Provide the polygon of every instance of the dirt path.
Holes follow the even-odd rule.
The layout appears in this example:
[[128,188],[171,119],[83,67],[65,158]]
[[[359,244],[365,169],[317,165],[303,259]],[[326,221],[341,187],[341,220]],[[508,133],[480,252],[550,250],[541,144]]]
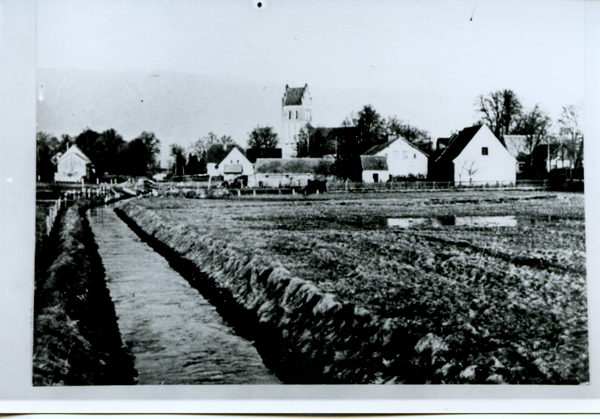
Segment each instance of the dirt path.
[[236,335],[230,327],[226,325],[213,307],[175,271],[168,265],[167,261],[139,239],[115,213],[111,208],[102,207],[89,210],[88,215],[106,272],[107,283],[119,320],[119,327],[124,343],[129,346],[135,358],[135,366],[139,374],[138,384],[275,384],[280,382],[263,364],[262,360],[250,342]]

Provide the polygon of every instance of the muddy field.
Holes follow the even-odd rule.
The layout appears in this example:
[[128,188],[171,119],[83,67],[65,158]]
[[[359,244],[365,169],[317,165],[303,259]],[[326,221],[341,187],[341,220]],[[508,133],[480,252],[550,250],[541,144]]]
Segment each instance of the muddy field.
[[589,381],[588,362],[584,209],[583,195],[493,191],[454,193],[411,193],[375,197],[332,195],[320,195],[317,200],[303,198],[279,200],[197,200],[177,198],[147,198],[134,202],[157,214],[162,225],[227,242],[227,248],[236,254],[286,268],[294,276],[315,283],[322,291],[334,294],[341,300],[367,310],[396,331],[386,353],[377,354],[386,366],[386,374],[375,378],[373,382],[476,383],[550,383],[577,384]]

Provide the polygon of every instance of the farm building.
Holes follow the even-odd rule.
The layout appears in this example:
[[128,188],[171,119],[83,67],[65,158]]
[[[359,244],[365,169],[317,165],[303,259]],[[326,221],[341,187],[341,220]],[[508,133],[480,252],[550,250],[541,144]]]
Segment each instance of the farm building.
[[248,159],[243,149],[236,144],[230,145],[223,145],[219,144],[211,146],[207,152],[207,174],[214,176],[222,175],[227,180],[233,180],[239,176],[246,175],[250,176],[254,173],[252,164]]
[[437,143],[438,148],[433,157],[430,177],[436,180],[453,182],[458,185],[481,184],[510,184],[516,181],[517,162],[504,145],[492,132],[487,125],[476,125],[464,129],[448,139],[439,139]]
[[263,186],[270,187],[306,186],[309,180],[314,180],[321,167],[327,164],[326,159],[314,158],[296,158],[292,159],[257,159],[254,168],[254,185],[261,187]]
[[286,84],[285,91],[282,100],[282,129],[281,138],[282,158],[287,159],[297,156],[297,147],[298,135],[300,131],[307,123],[312,121],[312,100],[306,83],[304,87],[295,88],[291,88]]
[[368,183],[386,182],[390,177],[387,160],[387,156],[381,156],[361,155],[362,177],[362,181]]
[[79,182],[83,178],[90,179],[93,169],[93,165],[90,159],[76,145],[72,145],[65,153],[58,158],[57,165],[57,171],[55,174],[55,181],[62,182]]
[[[429,156],[418,148],[403,138],[396,136],[390,136],[388,142],[373,147],[366,152],[361,158],[363,165],[363,182],[371,182],[386,181],[392,177],[427,176]],[[363,159],[363,156],[383,157],[387,162],[387,173],[383,173],[382,169],[365,169],[365,162],[370,168],[372,164],[376,164],[374,159]]]

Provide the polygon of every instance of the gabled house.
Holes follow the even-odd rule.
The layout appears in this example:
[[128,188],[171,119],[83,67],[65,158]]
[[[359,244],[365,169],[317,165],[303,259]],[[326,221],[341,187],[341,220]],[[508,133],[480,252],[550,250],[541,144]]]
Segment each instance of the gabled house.
[[454,182],[455,185],[484,184],[508,184],[516,182],[516,160],[509,152],[505,146],[492,132],[487,125],[476,125],[464,129],[451,137],[448,141],[437,141],[438,148],[432,158],[430,178],[434,180]]
[[248,159],[243,149],[237,145],[223,146],[219,145],[223,151],[218,150],[217,147],[211,147],[207,153],[207,174],[214,176],[222,175],[226,181],[231,181],[240,176],[252,176],[254,173],[253,165]]
[[309,180],[314,180],[319,173],[322,166],[326,163],[326,159],[316,158],[292,158],[290,159],[257,159],[254,168],[253,182],[255,186],[264,187],[277,187],[306,186]]
[[93,170],[93,165],[90,159],[76,145],[72,145],[68,150],[57,159],[57,170],[54,179],[59,182],[80,182],[82,178],[90,180]]
[[[427,176],[429,156],[404,138],[397,136],[390,136],[388,142],[373,147],[366,152],[361,157],[361,162],[363,166],[363,182],[370,182],[387,181],[394,177]],[[383,167],[381,163],[377,163],[377,159],[363,159],[363,156],[381,157],[385,159],[387,168],[387,173],[381,169],[377,169],[374,167]]]

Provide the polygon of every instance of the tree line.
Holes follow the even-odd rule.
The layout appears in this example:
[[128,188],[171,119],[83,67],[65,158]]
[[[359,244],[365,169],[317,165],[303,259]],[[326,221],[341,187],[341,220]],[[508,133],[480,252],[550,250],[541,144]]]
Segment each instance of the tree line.
[[137,137],[130,141],[125,141],[113,128],[100,133],[87,128],[82,133],[74,137],[64,134],[59,139],[44,132],[38,132],[36,140],[36,173],[40,181],[49,182],[53,181],[56,168],[59,159],[72,145],[76,145],[89,157],[93,164],[93,176],[100,179],[104,173],[129,176],[146,176],[155,172],[159,167],[160,140],[151,132],[144,131]]
[[536,148],[543,144],[551,144],[563,146],[572,168],[582,167],[583,161],[583,147],[584,135],[579,123],[583,110],[581,104],[575,104],[562,107],[561,113],[556,125],[557,130],[552,131],[552,122],[548,114],[539,103],[528,109],[524,108],[516,93],[509,89],[505,89],[478,96],[475,105],[479,123],[486,123],[497,137],[502,141],[506,135],[521,135],[525,137],[526,151],[518,158],[526,163],[525,170],[530,177],[538,177],[545,174],[545,166],[534,161]]

